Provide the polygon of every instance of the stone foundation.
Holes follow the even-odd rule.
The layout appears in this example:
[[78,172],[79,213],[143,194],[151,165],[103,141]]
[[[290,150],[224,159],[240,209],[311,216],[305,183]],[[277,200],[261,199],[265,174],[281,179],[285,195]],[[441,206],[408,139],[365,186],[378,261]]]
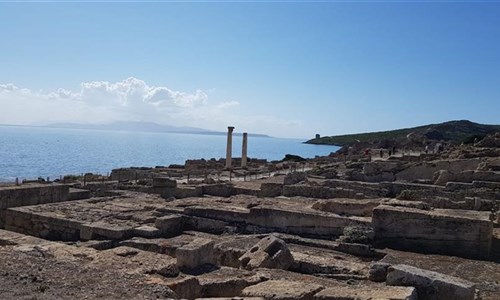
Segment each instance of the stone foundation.
[[375,241],[378,246],[428,253],[435,253],[485,259],[489,257],[492,238],[493,224],[490,220],[490,214],[486,212],[481,212],[461,210],[453,210],[437,209],[428,211],[412,208],[381,205],[374,209],[372,223],[375,233]]

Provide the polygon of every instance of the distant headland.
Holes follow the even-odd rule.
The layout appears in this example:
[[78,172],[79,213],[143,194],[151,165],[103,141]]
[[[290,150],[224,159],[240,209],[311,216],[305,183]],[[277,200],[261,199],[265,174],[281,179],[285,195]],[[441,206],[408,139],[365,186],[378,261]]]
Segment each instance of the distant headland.
[[420,138],[427,140],[436,140],[448,142],[456,144],[473,142],[476,139],[481,139],[490,134],[500,130],[500,125],[488,125],[476,123],[466,120],[456,120],[442,123],[425,125],[416,127],[386,131],[330,136],[326,136],[322,137],[318,135],[313,139],[306,141],[307,144],[313,144],[343,146],[350,146],[358,143],[373,144],[380,143],[385,140],[390,140],[397,143],[403,144],[410,139]]
[[[180,126],[164,125],[152,122],[134,121],[116,121],[105,124],[93,124],[71,123],[54,123],[43,125],[38,125],[34,127],[58,128],[67,129],[105,130],[118,131],[150,132],[180,133],[187,134],[219,135],[226,135],[226,132],[222,132],[194,127]],[[254,133],[247,134],[252,137],[270,137],[270,135]],[[243,134],[241,133],[233,133],[239,137]]]

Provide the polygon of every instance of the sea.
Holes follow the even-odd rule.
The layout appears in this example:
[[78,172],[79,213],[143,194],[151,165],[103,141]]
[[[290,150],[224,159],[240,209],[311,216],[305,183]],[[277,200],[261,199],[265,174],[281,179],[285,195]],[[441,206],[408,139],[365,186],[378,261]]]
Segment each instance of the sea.
[[[226,135],[213,135],[178,133],[109,131],[76,129],[63,129],[36,127],[0,126],[0,182],[13,182],[16,178],[23,179],[35,179],[39,177],[55,179],[65,175],[73,174],[77,175],[86,173],[107,174],[113,169],[124,167],[144,167],[167,166],[171,164],[182,164],[189,159],[217,159],[225,157],[226,145]],[[248,136],[248,157],[266,159],[270,161],[283,159],[286,154],[293,154],[308,158],[327,155],[338,150],[338,147],[332,146],[303,144],[304,140],[283,138]],[[233,140],[233,157],[241,157],[242,137],[234,135]]]

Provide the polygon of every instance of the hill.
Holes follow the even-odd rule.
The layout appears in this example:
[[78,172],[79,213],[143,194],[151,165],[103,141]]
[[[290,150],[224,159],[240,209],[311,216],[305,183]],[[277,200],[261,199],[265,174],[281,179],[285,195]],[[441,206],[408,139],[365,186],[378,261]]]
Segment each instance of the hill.
[[[117,131],[129,131],[152,132],[184,133],[191,134],[218,135],[225,135],[228,133],[209,130],[201,128],[191,127],[182,127],[159,124],[152,122],[122,121],[116,121],[108,124],[90,124],[68,123],[55,123],[42,126],[44,127],[70,129],[106,130]],[[268,135],[262,134],[249,133],[248,135],[252,137],[269,137]],[[241,135],[241,133],[234,133],[235,137]]]
[[374,132],[368,133],[352,134],[333,136],[327,136],[309,140],[304,143],[342,146],[351,145],[358,142],[367,143],[374,143],[386,140],[391,140],[404,144],[407,140],[407,135],[411,133],[424,136],[430,140],[440,140],[455,143],[460,143],[472,140],[476,137],[481,138],[491,133],[500,131],[500,125],[488,125],[475,123],[467,120],[459,120],[457,121],[452,121],[436,124],[432,124],[410,128],[386,131]]

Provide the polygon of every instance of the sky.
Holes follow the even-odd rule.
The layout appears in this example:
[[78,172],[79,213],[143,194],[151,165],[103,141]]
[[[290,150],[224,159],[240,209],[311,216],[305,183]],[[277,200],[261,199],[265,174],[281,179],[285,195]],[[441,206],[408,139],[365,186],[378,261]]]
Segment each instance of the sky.
[[30,125],[65,122],[102,124],[118,120],[143,121],[179,126],[190,126],[222,131],[231,124],[239,132],[263,133],[281,137],[310,138],[315,134],[330,135],[386,130],[463,119],[489,124],[500,124],[500,2],[452,1],[428,2],[417,1],[285,2],[280,1],[210,2],[59,2],[21,3],[0,1],[0,124]]

